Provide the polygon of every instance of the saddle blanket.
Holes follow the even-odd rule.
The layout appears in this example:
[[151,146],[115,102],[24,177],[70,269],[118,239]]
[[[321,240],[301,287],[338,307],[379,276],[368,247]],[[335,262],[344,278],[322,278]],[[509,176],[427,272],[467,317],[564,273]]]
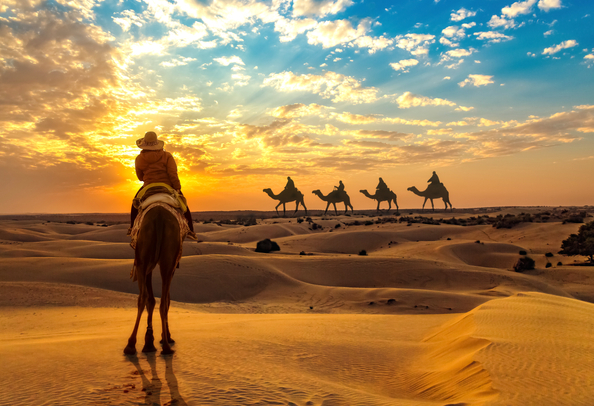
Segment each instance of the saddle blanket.
[[[163,207],[173,214],[178,221],[180,232],[180,238],[182,242],[190,230],[186,220],[181,211],[174,208],[164,202],[159,201],[154,203],[153,203],[144,209],[140,211],[136,219],[132,228],[130,245],[135,251],[137,245],[138,237],[142,222],[145,216],[151,209],[159,206]],[[137,281],[136,270],[136,258],[131,272],[130,277],[133,281]],[[176,267],[180,260],[182,255],[182,246],[180,243],[180,247],[176,261]]]

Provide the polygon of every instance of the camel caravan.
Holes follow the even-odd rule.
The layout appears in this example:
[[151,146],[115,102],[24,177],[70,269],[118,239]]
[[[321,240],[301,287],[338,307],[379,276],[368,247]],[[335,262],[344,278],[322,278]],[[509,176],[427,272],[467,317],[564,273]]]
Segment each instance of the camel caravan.
[[[414,186],[407,189],[417,195],[425,198],[421,209],[424,210],[427,200],[431,201],[432,210],[435,211],[433,199],[442,199],[445,205],[445,209],[453,209],[452,205],[449,199],[449,193],[434,170],[432,177],[427,181],[429,185],[424,191],[420,191]],[[285,203],[296,202],[295,214],[302,205],[307,216],[307,209],[304,202],[304,195],[296,188],[293,180],[289,176],[287,183],[283,191],[278,194],[274,194],[270,188],[263,189],[273,200],[280,200],[275,209],[279,216],[278,206],[283,205],[283,216],[286,216]],[[346,191],[343,182],[339,180],[339,185],[334,187],[332,191],[325,195],[318,189],[311,192],[327,203],[324,213],[324,216],[328,211],[330,204],[332,204],[336,215],[338,215],[336,203],[344,203],[346,215],[349,208],[354,212],[353,207],[350,202],[350,198]],[[375,193],[371,194],[365,189],[359,192],[369,198],[377,201],[377,206],[376,210],[380,212],[380,203],[386,201],[388,204],[388,213],[392,208],[392,202],[398,211],[397,195],[388,187],[380,176]]]

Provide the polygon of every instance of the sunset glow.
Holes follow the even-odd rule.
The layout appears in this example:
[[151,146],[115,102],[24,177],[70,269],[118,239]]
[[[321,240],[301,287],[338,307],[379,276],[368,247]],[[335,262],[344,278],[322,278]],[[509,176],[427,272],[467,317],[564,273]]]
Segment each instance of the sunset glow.
[[273,210],[276,203],[262,192],[265,187],[280,192],[291,175],[310,209],[324,208],[326,204],[310,193],[316,188],[327,194],[342,179],[356,210],[376,208],[359,190],[374,190],[380,176],[398,196],[399,207],[420,208],[422,200],[405,189],[414,185],[423,190],[434,170],[448,189],[454,207],[529,205],[585,205],[594,203],[594,79],[593,3],[587,1],[543,0],[477,2],[450,0],[363,1],[359,0],[145,0],[31,1],[9,0],[0,4],[0,166],[6,185],[0,213],[53,212],[125,212],[141,183],[135,177],[134,160],[139,151],[134,142],[148,131],[156,131],[176,160],[183,189],[192,210]]

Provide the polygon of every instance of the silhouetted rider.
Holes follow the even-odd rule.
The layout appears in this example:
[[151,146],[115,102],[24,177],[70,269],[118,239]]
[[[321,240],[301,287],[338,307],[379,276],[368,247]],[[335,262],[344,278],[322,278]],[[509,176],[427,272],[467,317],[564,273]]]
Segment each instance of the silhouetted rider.
[[439,185],[441,183],[438,176],[434,170],[432,177],[426,182],[430,182],[430,184],[435,184]]

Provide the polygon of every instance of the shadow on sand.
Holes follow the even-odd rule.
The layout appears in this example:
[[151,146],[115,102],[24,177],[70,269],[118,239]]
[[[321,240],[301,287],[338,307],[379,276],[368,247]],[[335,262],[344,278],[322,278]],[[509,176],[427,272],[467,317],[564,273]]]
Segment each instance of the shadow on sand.
[[[146,354],[146,359],[150,368],[150,377],[148,377],[148,368],[143,369],[141,364],[144,360],[139,359],[137,355],[129,355],[125,358],[132,363],[137,370],[142,382],[142,390],[145,394],[144,405],[161,405],[161,394],[166,395],[167,390],[171,399],[162,404],[173,405],[186,406],[187,404],[182,397],[179,390],[178,382],[173,370],[173,355],[158,356],[154,353]],[[167,387],[163,389],[163,384],[158,375],[157,368],[158,357],[165,361],[165,380]]]

